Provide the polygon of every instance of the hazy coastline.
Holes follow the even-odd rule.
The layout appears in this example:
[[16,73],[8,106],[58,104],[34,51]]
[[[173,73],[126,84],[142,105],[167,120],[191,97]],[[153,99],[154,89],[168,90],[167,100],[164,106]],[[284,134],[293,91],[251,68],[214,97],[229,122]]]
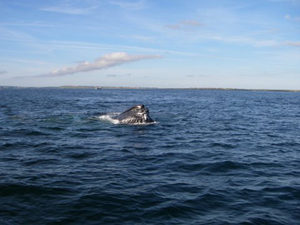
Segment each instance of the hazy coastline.
[[33,87],[13,86],[0,86],[0,90],[7,89],[21,89],[28,88],[39,89],[37,88],[44,89],[48,88],[55,89],[93,89],[97,90],[106,89],[130,89],[139,90],[137,89],[144,90],[151,90],[155,89],[162,90],[212,90],[233,91],[256,91],[277,92],[300,92],[300,90],[279,89],[253,89],[233,88],[210,88],[200,87],[180,88],[175,88],[177,87],[171,88],[150,87],[136,87],[116,86],[83,86],[77,85],[79,86],[67,85],[63,85],[65,86],[60,86],[54,87],[56,86],[50,87],[52,86],[46,87]]

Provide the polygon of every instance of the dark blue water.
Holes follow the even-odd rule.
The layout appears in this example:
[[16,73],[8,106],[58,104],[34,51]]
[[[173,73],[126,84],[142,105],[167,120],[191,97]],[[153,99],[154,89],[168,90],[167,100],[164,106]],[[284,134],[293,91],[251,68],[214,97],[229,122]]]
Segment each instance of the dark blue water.
[[[215,91],[180,90],[99,90],[24,89],[14,90],[0,90],[0,224],[6,225],[15,224],[194,224],[300,224],[300,93],[269,92]],[[118,125],[97,119],[100,114],[123,111],[136,104],[145,104],[150,110],[150,116],[159,123],[151,125],[134,126]]]

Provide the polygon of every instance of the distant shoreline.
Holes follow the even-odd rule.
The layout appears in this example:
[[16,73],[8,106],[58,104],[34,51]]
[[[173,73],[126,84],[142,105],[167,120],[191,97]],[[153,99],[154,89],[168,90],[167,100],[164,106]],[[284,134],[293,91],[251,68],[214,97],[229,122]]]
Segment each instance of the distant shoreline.
[[0,90],[7,89],[50,89],[48,88],[55,89],[92,89],[99,90],[99,91],[103,89],[114,89],[143,90],[212,90],[231,91],[251,91],[278,92],[300,92],[300,90],[277,89],[253,89],[233,88],[200,88],[202,87],[196,88],[198,87],[190,88],[167,88],[147,87],[134,87],[114,86],[73,86],[65,85],[67,86],[50,87],[52,86],[46,87],[32,87],[12,86],[0,86]]

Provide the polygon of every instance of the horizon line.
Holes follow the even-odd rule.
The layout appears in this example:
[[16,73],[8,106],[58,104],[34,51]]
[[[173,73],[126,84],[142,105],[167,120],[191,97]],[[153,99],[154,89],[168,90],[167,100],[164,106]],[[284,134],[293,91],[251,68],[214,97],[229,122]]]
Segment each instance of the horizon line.
[[172,90],[212,90],[243,91],[261,91],[292,92],[300,92],[300,88],[299,90],[293,89],[281,89],[255,88],[230,88],[210,87],[168,87],[170,88],[162,87],[139,87],[119,86],[102,86],[96,85],[92,86],[86,85],[71,85],[51,86],[42,86],[38,87],[30,86],[10,86],[12,85],[6,86],[2,86],[1,84],[0,89],[0,90],[12,88],[13,89],[24,89],[28,88],[32,89],[37,88],[43,89],[45,88],[76,89],[94,89],[98,88],[105,89],[134,89],[139,90],[147,89]]

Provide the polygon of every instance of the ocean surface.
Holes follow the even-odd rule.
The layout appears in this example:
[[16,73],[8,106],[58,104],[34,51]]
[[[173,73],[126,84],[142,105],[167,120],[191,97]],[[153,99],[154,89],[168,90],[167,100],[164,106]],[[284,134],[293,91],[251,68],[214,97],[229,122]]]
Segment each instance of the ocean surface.
[[[44,89],[0,89],[0,225],[94,224],[202,224],[206,225],[243,224],[275,225],[280,224],[292,225],[300,224],[300,92],[266,92],[202,90],[114,90]],[[103,115],[122,112],[136,104],[144,104],[150,109],[150,115],[157,123],[149,125],[119,125],[99,118]]]

